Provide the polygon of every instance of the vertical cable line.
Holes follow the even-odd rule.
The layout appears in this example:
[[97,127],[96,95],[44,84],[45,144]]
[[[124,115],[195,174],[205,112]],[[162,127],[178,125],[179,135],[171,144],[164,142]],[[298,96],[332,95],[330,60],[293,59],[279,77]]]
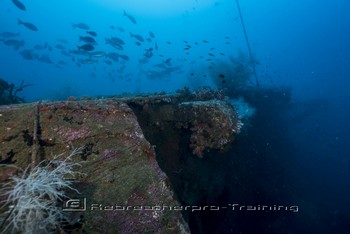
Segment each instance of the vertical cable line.
[[253,63],[253,71],[257,87],[259,87],[259,83],[256,71],[255,65],[255,61],[252,55],[251,49],[247,34],[245,26],[241,12],[240,5],[238,0],[236,0],[236,2],[240,18],[240,19],[242,26],[245,37],[245,38],[247,45],[249,54],[251,59]]

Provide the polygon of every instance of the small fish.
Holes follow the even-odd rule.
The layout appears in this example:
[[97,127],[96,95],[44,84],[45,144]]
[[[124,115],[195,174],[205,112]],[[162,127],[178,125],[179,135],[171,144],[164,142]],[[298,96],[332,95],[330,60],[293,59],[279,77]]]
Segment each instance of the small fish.
[[124,29],[120,27],[115,27],[121,32],[125,32],[125,30]]
[[18,24],[21,25],[22,25],[29,29],[33,31],[38,31],[38,29],[34,24],[27,22],[21,21],[19,18],[18,20]]
[[115,53],[110,53],[105,56],[107,57],[109,57],[107,58],[114,60],[112,61],[118,62],[119,58],[119,54]]
[[3,33],[0,33],[0,37],[7,38],[11,38],[15,37],[20,36],[20,33],[5,32],[1,32]]
[[207,54],[210,56],[216,56],[214,54],[210,53]]
[[94,46],[90,44],[85,44],[81,46],[78,46],[78,49],[81,50],[90,51],[94,50]]
[[132,23],[137,24],[136,19],[132,16],[126,13],[124,9],[123,14],[123,16],[126,16]]
[[158,50],[158,46],[156,41],[155,44],[155,50]]
[[72,57],[71,56],[66,50],[62,50],[61,53],[63,55],[68,57]]
[[24,59],[28,60],[32,60],[36,57],[35,56],[32,52],[32,50],[24,50],[20,52],[20,54]]
[[69,52],[70,54],[81,55],[88,56],[89,55],[88,51],[82,50],[78,49],[80,50],[70,50]]
[[103,51],[94,51],[96,52],[91,52],[88,54],[92,57],[96,57],[94,58],[101,57],[105,57],[106,55],[107,54]]
[[112,25],[111,24],[110,29],[114,30],[116,28]]
[[109,65],[112,65],[112,61],[108,60],[104,60],[105,63]]
[[12,1],[16,7],[20,9],[21,10],[25,11],[26,9],[25,5],[18,0],[12,0]]
[[108,39],[106,37],[106,41],[107,45],[108,43],[117,44],[124,45],[125,43],[123,40],[117,37],[112,37]]
[[92,37],[88,36],[82,37],[84,36],[80,36],[80,41],[81,41],[91,44],[97,44],[96,40]]
[[34,47],[34,49],[38,50],[42,50],[47,48],[48,46],[48,45],[46,42],[44,45],[36,44]]
[[88,34],[95,37],[97,36],[97,33],[93,31],[87,31]]
[[123,55],[119,54],[118,56],[124,60],[128,61],[129,59],[130,58],[126,55]]
[[137,41],[134,43],[138,46],[141,46],[141,43],[138,41]]
[[105,43],[108,44],[109,44],[115,48],[119,50],[123,50],[123,45],[125,44],[123,40],[117,37],[113,37],[109,38],[105,38]]
[[20,40],[8,39],[10,40],[5,40],[4,43],[5,45],[14,47],[14,49],[18,50],[20,47],[24,46],[25,42],[24,44],[24,40],[18,41]]
[[135,38],[136,39],[141,42],[144,42],[144,39],[141,35],[135,34],[130,33],[130,36]]
[[152,42],[152,39],[151,38],[147,38],[145,39],[149,42]]
[[43,55],[41,56],[37,59],[37,60],[44,63],[52,64],[53,63],[51,59],[50,59],[48,55]]
[[169,58],[165,60],[164,63],[169,66],[171,66],[171,58]]
[[205,43],[209,43],[209,42],[205,40],[201,40]]
[[149,62],[149,60],[145,57],[141,59],[139,59],[139,64],[145,64]]
[[153,56],[152,50],[148,49],[146,49],[146,52],[144,54],[145,57],[149,59],[150,58]]
[[90,28],[87,24],[83,23],[79,23],[75,24],[74,23],[72,24],[73,28],[79,28],[85,30],[89,30]]
[[116,49],[121,50],[123,50],[124,49],[122,45],[118,44],[110,43],[109,44]]
[[96,61],[98,60],[88,59],[81,59],[78,61],[82,64],[90,64],[98,62]]
[[171,45],[171,42],[167,41],[166,43],[170,45]]
[[153,32],[151,31],[150,30],[149,34],[151,38],[155,38],[155,36]]

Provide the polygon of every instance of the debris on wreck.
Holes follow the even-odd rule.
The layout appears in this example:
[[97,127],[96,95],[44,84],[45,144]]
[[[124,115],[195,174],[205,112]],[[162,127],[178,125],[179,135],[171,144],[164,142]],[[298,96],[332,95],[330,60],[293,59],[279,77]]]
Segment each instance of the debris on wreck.
[[6,105],[11,104],[24,103],[24,99],[18,96],[18,93],[22,91],[23,91],[23,89],[27,87],[32,86],[31,84],[25,84],[23,80],[18,86],[14,86],[16,85],[12,83],[9,83],[5,80],[1,78],[0,79],[0,105]]

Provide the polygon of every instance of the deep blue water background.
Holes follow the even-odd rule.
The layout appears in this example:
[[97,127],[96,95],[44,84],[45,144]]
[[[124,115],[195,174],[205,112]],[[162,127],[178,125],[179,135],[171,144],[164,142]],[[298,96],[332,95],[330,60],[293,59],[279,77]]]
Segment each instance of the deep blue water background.
[[[136,8],[121,7],[102,4],[92,0],[59,1],[57,0],[45,1],[38,0],[22,1],[27,7],[27,11],[21,11],[9,0],[0,2],[0,32],[19,32],[26,45],[17,50],[0,42],[0,77],[12,83],[18,84],[23,80],[34,85],[25,89],[21,94],[28,102],[43,99],[63,99],[69,96],[88,96],[117,94],[125,92],[141,92],[174,91],[186,85],[194,88],[201,85],[214,85],[209,78],[203,78],[204,74],[211,75],[205,68],[210,64],[208,52],[214,51],[215,57],[225,59],[230,55],[236,55],[240,50],[247,54],[247,48],[239,19],[235,1],[218,0],[201,7],[201,0],[194,1],[185,8],[174,14],[154,14],[135,10]],[[277,89],[282,86],[291,87],[294,106],[285,115],[290,117],[286,125],[291,143],[290,154],[280,156],[292,162],[288,171],[292,171],[293,197],[297,197],[300,231],[305,224],[310,232],[313,226],[320,233],[349,233],[350,209],[350,182],[349,178],[350,164],[349,130],[350,108],[349,100],[350,96],[350,26],[349,2],[345,0],[328,1],[324,0],[293,1],[281,0],[246,0],[240,2],[252,50],[259,63],[256,68],[259,80],[263,87],[273,87]],[[71,23],[87,23],[98,35],[97,39],[99,44],[96,49],[111,52],[117,52],[114,48],[104,44],[104,37],[117,36],[125,40],[126,46],[121,53],[129,56],[130,60],[109,65],[100,60],[94,64],[83,64],[79,67],[71,57],[62,55],[55,47],[59,39],[67,40],[68,44],[63,44],[67,51],[75,49],[80,45],[79,36],[85,36],[85,30],[73,29]],[[46,43],[52,47],[52,52],[45,49],[32,52],[49,56],[55,64],[48,64],[33,60],[23,59],[19,52]],[[171,57],[171,65],[179,69],[168,76],[150,79],[147,75],[155,66]],[[140,34],[146,38],[150,30],[156,35],[152,42],[143,42],[141,46],[135,45],[135,39],[129,37],[129,32]],[[154,47],[156,41],[159,48],[147,64],[138,64],[146,48]],[[40,29],[37,33],[17,24],[17,18],[33,23]],[[138,24],[133,24],[123,14],[124,9],[136,18]],[[187,56],[184,51],[184,40],[188,41],[193,47]],[[111,25],[121,27],[127,32],[110,29]],[[117,70],[126,65],[123,73]],[[67,64],[57,66],[60,60]],[[291,226],[284,228],[294,230]]]

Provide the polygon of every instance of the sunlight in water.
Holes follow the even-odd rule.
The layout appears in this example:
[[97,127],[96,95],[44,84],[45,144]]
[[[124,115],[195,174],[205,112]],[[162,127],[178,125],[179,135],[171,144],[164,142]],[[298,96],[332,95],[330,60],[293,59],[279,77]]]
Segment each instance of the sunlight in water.
[[92,0],[97,4],[101,4],[105,7],[112,9],[120,10],[121,9],[130,11],[137,14],[157,16],[170,15],[180,14],[185,12],[189,10],[195,10],[193,9],[199,10],[210,6],[211,5],[215,4],[216,0]]

